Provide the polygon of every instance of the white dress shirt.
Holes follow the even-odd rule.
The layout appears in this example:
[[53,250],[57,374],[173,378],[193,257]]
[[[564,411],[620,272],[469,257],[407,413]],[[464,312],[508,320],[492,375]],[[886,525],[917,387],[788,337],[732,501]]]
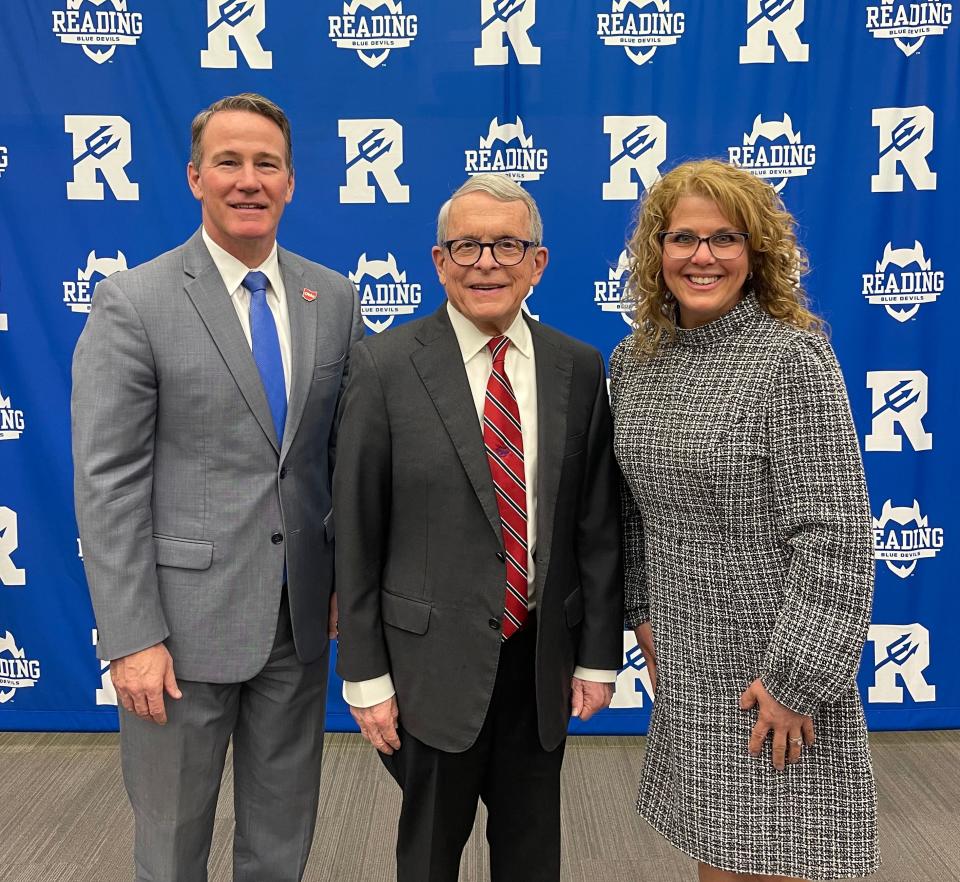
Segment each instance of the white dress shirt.
[[[291,376],[292,354],[289,314],[277,253],[277,246],[275,241],[270,254],[256,270],[265,274],[269,282],[266,294],[266,300],[275,320],[280,346],[287,398],[289,402]],[[251,269],[216,243],[203,228],[202,238],[221,277],[239,318],[246,339],[252,350],[252,341],[249,314],[251,296],[249,291],[243,287],[242,282]]]
[[[534,588],[535,574],[536,524],[537,500],[536,496],[538,436],[535,351],[529,328],[519,311],[514,320],[503,334],[511,341],[506,353],[504,368],[517,400],[522,430],[527,506],[528,582],[528,608],[535,609],[536,601]],[[463,359],[481,430],[487,383],[492,370],[492,355],[487,346],[492,336],[481,331],[468,319],[447,302],[447,310]],[[357,682],[343,682],[343,697],[348,704],[355,707],[370,707],[391,697],[395,692],[390,673],[373,679]],[[617,672],[584,668],[577,665],[573,675],[579,679],[610,683],[615,682]]]

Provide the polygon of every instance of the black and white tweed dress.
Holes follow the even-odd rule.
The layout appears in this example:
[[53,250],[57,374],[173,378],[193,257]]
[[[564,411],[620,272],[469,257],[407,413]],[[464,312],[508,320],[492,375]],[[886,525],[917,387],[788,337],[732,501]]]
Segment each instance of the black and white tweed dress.
[[[875,791],[862,708],[854,680],[869,620],[874,574],[870,513],[858,444],[840,370],[827,341],[772,319],[750,294],[725,316],[700,328],[684,331],[650,360],[637,359],[629,337],[612,353],[611,378],[616,455],[625,479],[626,625],[652,622],[658,665],[658,682],[637,806],[640,815],[679,849],[705,863],[729,871],[826,879],[863,876],[878,868]],[[770,738],[761,757],[751,758],[746,748],[757,712],[738,709],[739,694],[759,676],[772,696],[792,710],[813,716],[817,742],[782,773],[772,767]]]

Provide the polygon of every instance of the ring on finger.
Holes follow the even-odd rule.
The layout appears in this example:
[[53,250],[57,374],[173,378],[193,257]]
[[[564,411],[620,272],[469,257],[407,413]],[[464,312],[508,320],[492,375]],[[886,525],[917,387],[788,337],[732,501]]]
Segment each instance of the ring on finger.
[[802,746],[803,742],[803,738],[801,737],[788,738],[790,744],[798,746]]

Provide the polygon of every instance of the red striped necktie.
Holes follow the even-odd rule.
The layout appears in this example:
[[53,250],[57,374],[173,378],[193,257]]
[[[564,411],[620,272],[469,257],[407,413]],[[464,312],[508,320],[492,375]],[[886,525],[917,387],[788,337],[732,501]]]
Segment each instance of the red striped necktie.
[[510,340],[503,336],[491,338],[487,345],[492,354],[493,365],[486,391],[483,414],[483,436],[500,514],[506,566],[506,585],[502,631],[502,639],[506,640],[522,627],[528,615],[527,596],[527,517],[523,443],[519,410],[512,386],[505,372],[504,362]]

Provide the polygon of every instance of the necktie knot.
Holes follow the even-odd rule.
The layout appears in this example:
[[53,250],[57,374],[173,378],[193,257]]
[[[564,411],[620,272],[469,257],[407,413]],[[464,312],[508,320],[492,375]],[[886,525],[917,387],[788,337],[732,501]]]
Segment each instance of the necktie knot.
[[490,339],[487,344],[492,356],[494,368],[502,369],[505,361],[506,353],[510,344],[510,340],[505,336],[498,336]]
[[258,271],[250,271],[246,275],[241,284],[246,289],[253,295],[259,292],[267,293],[268,279],[265,273]]

